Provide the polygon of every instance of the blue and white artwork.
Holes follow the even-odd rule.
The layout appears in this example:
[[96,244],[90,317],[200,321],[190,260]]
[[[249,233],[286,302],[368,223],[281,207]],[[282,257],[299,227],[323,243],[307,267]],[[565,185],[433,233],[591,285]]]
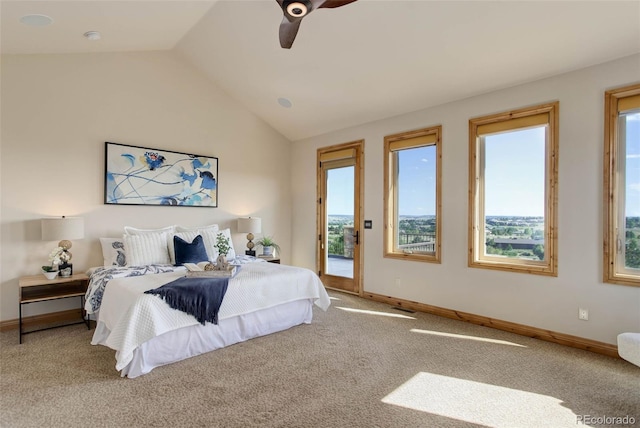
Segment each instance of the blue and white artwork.
[[218,203],[217,193],[218,189],[218,162],[217,158],[106,142],[105,204],[186,206],[199,207],[217,207]]

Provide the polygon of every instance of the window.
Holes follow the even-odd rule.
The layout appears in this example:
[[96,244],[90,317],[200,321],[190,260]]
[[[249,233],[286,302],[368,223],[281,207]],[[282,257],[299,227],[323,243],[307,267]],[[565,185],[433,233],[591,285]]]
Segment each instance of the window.
[[605,214],[604,237],[604,282],[640,286],[640,84],[605,92],[605,137],[604,176]]
[[419,130],[385,136],[385,171],[384,182],[385,212],[384,257],[440,263],[441,232],[441,125]]
[[477,118],[470,120],[469,151],[469,266],[544,275],[557,276],[557,190],[558,118],[559,102]]

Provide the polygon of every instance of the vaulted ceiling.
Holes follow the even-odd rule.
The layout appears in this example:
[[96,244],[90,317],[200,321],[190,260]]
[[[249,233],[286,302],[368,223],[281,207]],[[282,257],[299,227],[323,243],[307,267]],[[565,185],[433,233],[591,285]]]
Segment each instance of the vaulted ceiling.
[[[582,68],[640,52],[640,1],[437,1],[361,0],[336,9],[320,9],[305,17],[291,50],[281,49],[277,32],[284,14],[275,0],[162,1],[144,0],[111,1],[89,0],[59,1],[1,0],[1,48],[3,54],[41,54],[173,50],[202,71],[229,94],[288,138],[295,141],[335,130],[401,114]],[[19,19],[27,14],[45,14],[53,19],[52,25],[36,27],[23,24]],[[92,42],[83,37],[83,32],[100,31],[102,38]],[[279,104],[278,98],[287,98],[293,105],[288,109]]]

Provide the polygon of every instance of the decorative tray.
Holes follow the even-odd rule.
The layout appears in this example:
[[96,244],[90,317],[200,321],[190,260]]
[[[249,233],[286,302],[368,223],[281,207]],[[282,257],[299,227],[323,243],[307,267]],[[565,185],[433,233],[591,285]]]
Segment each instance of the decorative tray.
[[186,278],[199,277],[197,278],[206,277],[218,277],[220,278],[229,277],[229,278],[234,276],[237,270],[237,266],[231,265],[225,270],[214,270],[192,271],[187,271]]

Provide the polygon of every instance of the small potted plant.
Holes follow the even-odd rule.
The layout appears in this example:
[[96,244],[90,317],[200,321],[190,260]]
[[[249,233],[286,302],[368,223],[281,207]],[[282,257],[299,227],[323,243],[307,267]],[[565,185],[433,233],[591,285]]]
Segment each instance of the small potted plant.
[[278,244],[274,240],[271,236],[264,236],[258,240],[257,244],[263,246],[263,256],[272,257],[274,249],[280,253],[280,248]]
[[215,246],[218,250],[218,256],[216,261],[215,270],[228,270],[228,263],[226,257],[230,249],[230,244],[228,239],[222,233],[218,233],[216,238],[216,242]]
[[50,280],[55,279],[58,275],[58,271],[53,267],[55,266],[46,265],[42,267],[42,272],[45,277]]

